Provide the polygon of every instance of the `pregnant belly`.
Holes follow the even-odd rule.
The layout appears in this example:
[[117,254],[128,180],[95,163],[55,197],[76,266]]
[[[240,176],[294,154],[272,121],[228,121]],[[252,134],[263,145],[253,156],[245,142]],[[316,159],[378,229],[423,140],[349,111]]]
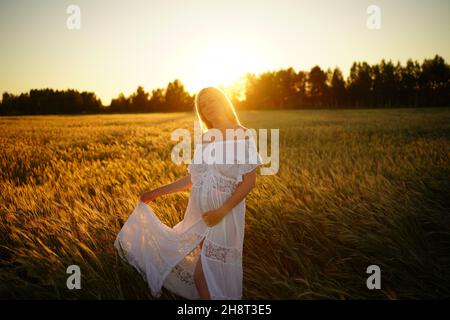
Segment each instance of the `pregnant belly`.
[[217,188],[205,186],[205,185],[197,188],[193,188],[191,196],[194,198],[198,206],[203,213],[208,211],[213,210],[220,208],[223,204],[231,195],[229,192],[225,192]]

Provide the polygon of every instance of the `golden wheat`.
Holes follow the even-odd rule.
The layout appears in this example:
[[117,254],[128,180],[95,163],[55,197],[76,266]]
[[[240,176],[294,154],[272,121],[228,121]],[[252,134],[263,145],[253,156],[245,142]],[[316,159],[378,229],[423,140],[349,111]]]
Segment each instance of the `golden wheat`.
[[[256,188],[248,195],[244,251],[244,299],[390,299],[450,297],[450,110],[432,109],[309,111],[241,111],[241,121],[249,128],[280,128],[280,170],[276,176],[259,176]],[[136,115],[0,117],[0,298],[121,299],[151,299],[143,278],[119,258],[113,246],[115,237],[143,191],[168,183],[186,174],[186,165],[174,165],[170,160],[171,147],[177,142],[170,141],[170,133],[177,128],[193,129],[194,116],[189,113]],[[159,198],[153,206],[163,222],[171,226],[182,220],[189,193],[185,192]],[[380,265],[382,272],[382,291],[366,289],[366,267],[372,264]],[[82,289],[71,291],[66,288],[66,267],[78,264],[82,272]],[[177,298],[166,290],[162,298]]]

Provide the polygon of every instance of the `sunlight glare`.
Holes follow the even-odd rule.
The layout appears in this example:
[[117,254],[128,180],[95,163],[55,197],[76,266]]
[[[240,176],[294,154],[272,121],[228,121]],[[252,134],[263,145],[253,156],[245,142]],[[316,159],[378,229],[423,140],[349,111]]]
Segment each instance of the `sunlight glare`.
[[198,54],[193,65],[192,79],[189,82],[191,83],[195,90],[208,86],[230,86],[247,72],[257,72],[262,69],[262,68],[257,55],[244,48],[238,47],[213,47],[207,49],[200,54]]

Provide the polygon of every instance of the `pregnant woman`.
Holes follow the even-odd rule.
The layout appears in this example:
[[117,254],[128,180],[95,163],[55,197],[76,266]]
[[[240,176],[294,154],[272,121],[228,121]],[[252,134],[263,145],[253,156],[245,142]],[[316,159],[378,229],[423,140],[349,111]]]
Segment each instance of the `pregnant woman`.
[[[189,175],[174,182],[160,187],[142,194],[138,204],[120,231],[114,244],[120,256],[137,269],[146,280],[153,296],[160,297],[162,286],[178,295],[187,299],[241,299],[243,274],[242,269],[242,252],[244,236],[245,210],[245,197],[256,184],[256,169],[261,163],[251,131],[241,125],[232,104],[223,92],[216,88],[209,87],[201,90],[196,97],[195,106],[197,115],[204,129],[204,137],[214,130],[221,133],[222,139],[196,145],[194,153],[194,161],[188,167]],[[183,220],[171,228],[161,222],[148,203],[160,196],[188,189],[192,189]],[[245,133],[243,139],[226,139],[229,131]],[[222,154],[222,158],[216,156]]]

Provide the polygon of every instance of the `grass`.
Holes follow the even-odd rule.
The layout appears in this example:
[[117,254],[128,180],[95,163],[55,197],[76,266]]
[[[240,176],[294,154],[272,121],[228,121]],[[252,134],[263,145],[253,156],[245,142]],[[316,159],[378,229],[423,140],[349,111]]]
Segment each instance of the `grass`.
[[[248,195],[244,249],[244,299],[409,299],[450,297],[450,109],[429,109],[367,110],[249,111],[241,112],[241,121],[249,128],[280,128],[280,169],[276,176],[259,176],[256,188]],[[189,113],[166,114],[82,116],[2,117],[0,123],[0,298],[57,299],[151,299],[150,294],[141,276],[119,258],[113,246],[114,239],[143,191],[171,182],[186,174],[186,165],[177,166],[170,161],[170,149],[176,142],[170,141],[170,133],[178,127],[192,130],[194,117]],[[155,204],[156,212],[164,223],[172,226],[182,219],[189,194],[184,192],[159,198]],[[82,273],[82,290],[68,291],[66,268],[73,264],[79,265]],[[368,290],[366,268],[373,263],[381,267],[381,290]],[[178,298],[165,290],[162,299]]]

